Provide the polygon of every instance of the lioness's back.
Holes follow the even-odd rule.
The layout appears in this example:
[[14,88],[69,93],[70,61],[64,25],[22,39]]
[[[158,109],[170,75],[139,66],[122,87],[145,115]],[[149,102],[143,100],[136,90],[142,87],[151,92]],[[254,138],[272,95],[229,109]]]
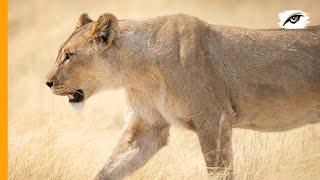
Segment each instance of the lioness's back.
[[288,129],[310,122],[318,122],[320,118],[320,25],[309,29],[301,30],[252,30],[240,28],[216,27],[215,29],[221,33],[222,38],[220,51],[222,52],[221,58],[226,66],[227,70],[234,103],[238,113],[238,123],[240,124],[248,119],[256,122],[238,126],[249,128],[271,130]]

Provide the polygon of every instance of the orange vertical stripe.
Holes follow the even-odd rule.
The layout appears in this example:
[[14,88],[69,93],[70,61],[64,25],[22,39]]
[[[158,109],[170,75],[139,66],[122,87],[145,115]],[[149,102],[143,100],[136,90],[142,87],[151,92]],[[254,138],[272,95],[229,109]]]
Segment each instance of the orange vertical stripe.
[[0,178],[3,179],[8,179],[8,123],[8,87],[8,58],[7,60],[8,54],[8,43],[8,4],[7,0],[1,0],[0,4],[1,9],[0,14],[1,12],[1,21],[0,25],[1,29],[0,28],[1,33],[0,48],[1,53],[0,54],[1,58],[0,63],[0,80],[1,78],[0,85],[0,94],[1,94],[0,98],[1,102],[0,111],[0,120],[1,145],[0,149],[1,153],[0,168]]

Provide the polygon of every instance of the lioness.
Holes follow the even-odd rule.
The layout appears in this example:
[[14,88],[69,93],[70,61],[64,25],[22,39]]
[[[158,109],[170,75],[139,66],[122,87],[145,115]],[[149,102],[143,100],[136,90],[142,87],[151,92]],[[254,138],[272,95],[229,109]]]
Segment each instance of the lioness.
[[90,97],[99,91],[106,89],[124,88],[129,108],[126,119],[123,133],[118,144],[105,164],[92,179],[121,179],[137,170],[142,166],[167,143],[170,125],[177,124],[195,132],[198,136],[208,170],[228,171],[228,178],[232,178],[232,128],[244,128],[262,131],[283,131],[307,124],[320,122],[320,25],[303,30],[259,30],[211,25],[195,17],[182,14],[159,17],[141,20],[118,20],[114,15],[106,13],[100,16],[97,21],[92,21],[86,13],[80,16],[76,29],[61,47],[54,66],[47,76],[46,83],[55,95],[68,96],[70,103],[74,105],[82,104]]

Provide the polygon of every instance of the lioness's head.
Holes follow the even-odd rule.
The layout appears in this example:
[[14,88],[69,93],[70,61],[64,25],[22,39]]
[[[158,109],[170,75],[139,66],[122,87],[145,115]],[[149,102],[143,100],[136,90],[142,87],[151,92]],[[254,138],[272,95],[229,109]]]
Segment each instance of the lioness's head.
[[46,77],[46,83],[55,95],[68,96],[69,102],[75,105],[79,105],[95,93],[104,88],[111,88],[116,86],[116,81],[114,76],[116,73],[115,60],[113,56],[114,46],[113,41],[117,33],[118,25],[118,20],[113,14],[104,14],[99,17],[97,21],[92,21],[87,14],[82,14],[79,19],[75,30],[69,38],[62,45],[59,51],[57,58],[53,67]]

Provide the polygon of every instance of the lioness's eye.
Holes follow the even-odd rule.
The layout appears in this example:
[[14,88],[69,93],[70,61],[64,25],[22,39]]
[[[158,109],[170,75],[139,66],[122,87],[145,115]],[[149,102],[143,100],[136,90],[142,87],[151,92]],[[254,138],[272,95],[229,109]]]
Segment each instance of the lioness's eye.
[[300,19],[301,16],[304,16],[300,14],[294,14],[296,15],[292,15],[284,22],[283,26],[287,23],[289,22],[293,24],[297,23]]
[[69,60],[70,59],[72,54],[70,53],[65,53],[64,61],[65,60]]
[[73,54],[71,53],[66,53],[65,52],[64,57],[63,63],[66,64],[70,61],[71,57]]

